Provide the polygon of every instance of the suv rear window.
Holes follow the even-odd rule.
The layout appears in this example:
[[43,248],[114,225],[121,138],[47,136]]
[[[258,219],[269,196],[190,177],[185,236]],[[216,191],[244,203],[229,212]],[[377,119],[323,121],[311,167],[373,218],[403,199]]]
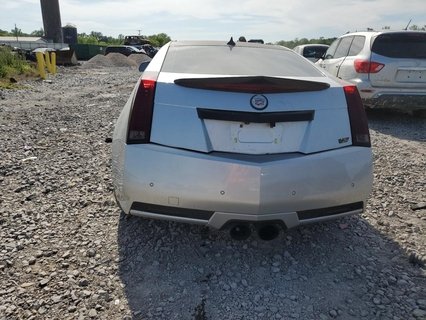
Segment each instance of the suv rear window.
[[170,47],[165,59],[162,69],[163,72],[223,75],[250,75],[310,77],[323,77],[320,71],[303,58],[292,51],[280,49],[263,47],[237,46],[231,48],[228,46],[218,46],[207,45],[205,46],[178,46]]
[[374,41],[372,48],[372,52],[388,57],[395,58],[426,58],[426,33],[414,32],[402,32],[400,33],[388,33],[380,34]]

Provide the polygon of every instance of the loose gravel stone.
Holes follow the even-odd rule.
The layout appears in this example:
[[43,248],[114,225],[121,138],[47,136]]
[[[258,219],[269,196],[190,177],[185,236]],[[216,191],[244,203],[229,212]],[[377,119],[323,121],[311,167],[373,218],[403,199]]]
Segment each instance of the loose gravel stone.
[[89,257],[95,257],[96,253],[96,250],[94,249],[89,249],[88,251],[87,249],[86,255]]
[[42,287],[46,286],[50,280],[49,278],[45,278],[43,279],[39,282],[39,286]]
[[89,285],[89,281],[86,279],[82,279],[80,280],[79,280],[78,284],[80,285],[78,286],[85,287]]
[[336,310],[330,310],[329,312],[330,316],[334,318],[338,316],[338,314]]
[[97,317],[98,314],[96,310],[95,309],[91,309],[88,314],[88,315],[90,318],[94,318]]
[[424,319],[426,316],[426,311],[421,309],[415,309],[412,313],[413,316],[418,319]]

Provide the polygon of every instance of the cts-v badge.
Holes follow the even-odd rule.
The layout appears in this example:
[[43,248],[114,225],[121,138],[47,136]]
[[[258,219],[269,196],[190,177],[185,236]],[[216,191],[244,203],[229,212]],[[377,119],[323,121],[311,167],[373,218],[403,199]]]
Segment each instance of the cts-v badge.
[[250,103],[253,108],[257,110],[264,110],[268,105],[268,99],[263,95],[255,95],[250,99]]

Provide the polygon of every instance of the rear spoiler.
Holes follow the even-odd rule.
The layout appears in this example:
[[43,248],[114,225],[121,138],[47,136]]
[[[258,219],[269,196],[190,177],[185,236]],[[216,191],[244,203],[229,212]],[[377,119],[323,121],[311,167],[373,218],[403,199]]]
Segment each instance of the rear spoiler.
[[261,94],[266,93],[280,93],[301,92],[318,91],[327,89],[331,86],[327,83],[311,81],[283,78],[264,76],[245,76],[241,77],[227,77],[205,78],[188,78],[176,79],[174,83],[180,86],[199,89],[238,92]]

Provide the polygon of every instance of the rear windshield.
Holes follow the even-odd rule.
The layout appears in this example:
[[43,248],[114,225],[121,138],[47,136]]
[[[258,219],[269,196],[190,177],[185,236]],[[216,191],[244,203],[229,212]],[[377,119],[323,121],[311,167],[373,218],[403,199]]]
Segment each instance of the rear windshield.
[[231,48],[227,46],[176,46],[170,47],[161,71],[179,73],[204,74],[239,75],[291,76],[314,77],[324,76],[312,64],[292,51],[263,47],[236,46]]
[[415,33],[407,32],[405,33],[390,33],[380,34],[374,41],[372,48],[372,52],[388,57],[395,58],[426,58],[426,33]]

